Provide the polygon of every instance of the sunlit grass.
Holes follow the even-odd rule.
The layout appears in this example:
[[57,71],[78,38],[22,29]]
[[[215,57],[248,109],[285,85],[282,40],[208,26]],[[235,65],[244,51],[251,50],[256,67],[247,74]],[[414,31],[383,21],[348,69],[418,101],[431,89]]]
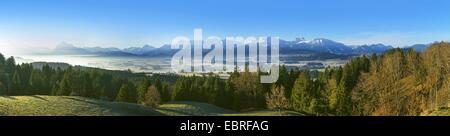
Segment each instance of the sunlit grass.
[[424,115],[428,116],[450,116],[450,108],[448,107],[444,107],[446,108],[440,108],[431,112],[427,114]]
[[242,113],[224,109],[210,104],[194,102],[172,102],[160,105],[158,108],[152,108],[130,103],[113,102],[80,97],[72,96],[0,96],[0,115],[15,116],[132,116],[136,115],[141,116],[206,116],[297,116],[303,114],[291,111],[272,111],[268,110],[254,111]]
[[303,116],[305,115],[294,111],[289,111],[283,110],[279,111],[267,110],[261,110],[259,111],[248,112],[242,113],[237,113],[227,114],[223,114],[221,115],[228,116]]
[[150,108],[138,105],[126,103],[110,102],[79,97],[68,97],[64,96],[60,97],[56,96],[18,96],[10,97],[2,96],[0,99],[0,115],[19,116],[109,116],[132,115],[163,115],[158,112]]
[[191,102],[172,102],[170,103],[162,104],[157,110],[167,115],[178,116],[217,116],[222,114],[231,113],[235,113],[232,111],[228,110],[212,105],[203,103]]

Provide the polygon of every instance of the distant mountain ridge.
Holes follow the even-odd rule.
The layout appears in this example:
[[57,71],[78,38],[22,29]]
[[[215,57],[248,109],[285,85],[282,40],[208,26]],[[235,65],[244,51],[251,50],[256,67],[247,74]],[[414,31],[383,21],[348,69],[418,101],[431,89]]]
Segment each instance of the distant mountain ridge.
[[360,54],[381,53],[394,47],[391,46],[382,44],[362,45],[354,47],[342,43],[327,39],[321,38],[319,38],[309,41],[304,40],[304,38],[297,38],[297,40],[295,41],[287,41],[281,40],[280,43],[280,47],[283,54],[283,50],[289,50],[296,49],[309,50],[319,52],[324,52],[336,54],[341,54],[345,55],[354,54]]
[[326,52],[336,54],[351,54],[352,52],[352,48],[341,43],[326,39],[322,38],[319,38],[309,41],[304,40],[304,38],[298,39],[298,37],[296,41],[288,41],[280,42],[280,47],[282,51],[284,47],[285,48],[292,49],[297,49],[310,50],[320,52]]
[[[280,40],[280,55],[291,54],[302,54],[306,52],[315,53],[327,53],[341,55],[358,55],[365,54],[382,53],[387,50],[393,49],[393,47],[389,45],[381,44],[359,45],[355,46],[347,45],[342,43],[327,39],[323,38],[317,38],[309,41],[302,38],[297,38],[295,41]],[[173,49],[167,44],[157,48],[149,45],[145,45],[141,47],[131,47],[123,49],[115,48],[91,47],[77,47],[71,44],[63,42],[56,47],[50,54],[81,55],[89,55],[112,56],[145,56],[150,57],[167,56],[171,56],[177,52],[178,50]],[[421,51],[427,48],[430,44],[417,44],[404,48],[412,48],[417,51]]]
[[353,52],[357,54],[361,54],[376,53],[382,53],[386,51],[387,50],[393,49],[393,47],[392,46],[388,46],[383,44],[372,44],[370,45],[364,45],[358,46],[354,48],[353,47]]
[[157,49],[157,48],[154,47],[149,45],[145,45],[142,47],[131,47],[123,49],[122,51],[129,53],[136,54],[136,55],[140,55],[144,54],[148,52],[150,52]]
[[423,51],[429,47],[430,46],[432,45],[430,44],[415,44],[409,47],[410,48],[411,48],[415,50],[416,51],[422,52]]

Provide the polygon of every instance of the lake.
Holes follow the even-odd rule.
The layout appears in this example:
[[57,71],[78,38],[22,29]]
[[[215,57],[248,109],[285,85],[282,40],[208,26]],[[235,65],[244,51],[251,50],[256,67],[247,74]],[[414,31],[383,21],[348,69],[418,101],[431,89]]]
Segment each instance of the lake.
[[15,55],[17,63],[45,62],[60,62],[67,63],[72,65],[76,65],[89,67],[93,67],[111,70],[126,70],[130,69],[134,72],[151,72],[155,73],[166,72],[171,72],[170,63],[171,58],[165,57],[167,58],[160,58],[138,57],[104,57],[89,55],[21,55],[16,57]]
[[[130,69],[134,72],[145,72],[160,73],[173,72],[170,65],[171,58],[169,57],[113,57],[108,57],[89,55],[16,55],[16,62],[20,64],[20,63],[43,62],[60,62],[67,63],[73,65],[77,65],[82,66],[99,68],[111,70],[126,70]],[[327,60],[313,61],[315,60],[307,61],[299,61],[284,64],[288,66],[300,67],[305,65],[310,62],[314,62],[321,63],[325,66],[331,66],[331,67],[344,65],[349,60],[332,59],[334,60]],[[283,64],[285,62],[280,62]]]

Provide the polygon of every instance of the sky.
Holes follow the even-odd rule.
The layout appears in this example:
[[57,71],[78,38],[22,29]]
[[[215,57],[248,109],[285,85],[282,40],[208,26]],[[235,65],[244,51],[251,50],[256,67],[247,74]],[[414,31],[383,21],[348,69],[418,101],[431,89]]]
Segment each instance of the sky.
[[190,0],[0,0],[0,49],[9,52],[37,47],[53,48],[61,42],[65,42],[84,47],[93,47],[93,46],[122,48],[147,44],[157,47],[169,42],[177,36],[183,36],[192,37],[194,28],[202,28],[204,37],[215,36],[223,37],[230,36],[276,36],[288,40],[293,40],[297,37],[305,37],[306,39],[325,38],[353,45],[381,43],[396,46],[405,46],[418,43],[429,43],[435,41],[450,40],[450,1],[445,0],[328,0]]

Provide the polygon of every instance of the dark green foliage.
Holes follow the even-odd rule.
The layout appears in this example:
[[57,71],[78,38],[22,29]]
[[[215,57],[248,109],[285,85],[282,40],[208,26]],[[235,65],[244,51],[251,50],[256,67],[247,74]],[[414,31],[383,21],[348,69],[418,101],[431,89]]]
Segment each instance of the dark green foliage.
[[[280,67],[279,80],[273,84],[260,84],[260,78],[261,72],[233,72],[228,79],[222,79],[213,75],[193,76],[163,75],[157,74],[147,77],[142,74],[134,74],[129,72],[111,71],[89,68],[76,67],[56,68],[46,65],[36,68],[29,64],[16,65],[13,57],[6,59],[0,53],[0,95],[73,95],[101,99],[145,104],[147,98],[151,98],[146,105],[155,106],[154,100],[159,102],[176,101],[193,101],[209,103],[225,108],[240,111],[268,108],[294,110],[312,115],[417,115],[441,107],[448,106],[450,82],[450,60],[448,56],[450,52],[450,45],[446,43],[437,43],[422,53],[417,53],[412,50],[394,49],[387,52],[382,55],[376,55],[355,57],[342,67],[328,67],[324,71],[306,70],[299,71],[289,70],[285,66]],[[278,103],[289,103],[289,106],[284,107]]]
[[29,83],[28,82],[30,90],[28,91],[32,91],[30,93],[34,94],[45,95],[47,94],[48,96],[48,93],[43,92],[45,88],[44,87],[44,81],[43,74],[38,70],[33,70],[33,71],[30,76]]
[[136,91],[134,86],[130,83],[123,83],[117,95],[115,100],[121,102],[126,102],[135,103],[136,101]]
[[171,100],[172,89],[171,85],[167,83],[163,83],[162,87],[161,96],[161,101],[163,102],[167,102]]
[[145,96],[148,90],[148,89],[150,86],[151,85],[147,77],[143,78],[140,82],[137,87],[137,103],[141,104],[144,103],[145,99]]
[[20,95],[22,90],[22,80],[20,78],[19,72],[16,71],[13,75],[12,81],[9,89],[8,90],[8,95]]
[[5,62],[5,66],[4,69],[5,73],[11,76],[12,76],[13,72],[14,73],[16,66],[15,60],[14,57],[12,57],[8,58]]
[[265,99],[266,94],[270,88],[265,86],[260,83],[258,73],[253,73],[246,72],[242,73],[234,73],[228,80],[220,79],[219,77],[211,76],[205,76],[181,77],[176,81],[171,95],[172,100],[179,101],[190,101],[205,102],[217,105],[225,108],[237,110],[241,110],[260,109],[265,108],[266,104]]
[[[16,65],[13,57],[8,58],[6,61],[0,53],[0,95],[41,95],[80,96],[99,99],[112,100],[116,99],[118,93],[123,84],[127,84],[129,87],[127,90],[127,102],[137,102],[137,97],[136,90],[132,82],[120,78],[126,76],[132,79],[138,76],[132,76],[121,74],[115,74],[121,72],[114,72],[92,68],[68,67],[62,69],[59,67],[52,67],[44,63],[39,63],[40,67],[34,67],[30,64],[26,64]],[[113,77],[112,74],[119,75]]]
[[7,91],[6,85],[4,83],[0,82],[0,95],[6,95]]
[[312,87],[313,87],[312,83],[314,82],[310,79],[309,72],[307,71],[305,71],[301,73],[296,81],[292,90],[292,94],[291,94],[293,102],[293,108],[298,111],[308,111],[309,109],[311,100],[314,98],[314,93],[315,93]]
[[295,81],[298,77],[299,72],[291,70],[292,71],[288,71],[288,70],[285,66],[281,66],[280,69],[279,76],[280,74],[279,79],[275,84],[278,86],[282,86],[286,89],[285,90],[286,97],[290,98],[291,96],[293,86]]
[[[6,65],[5,64],[6,61],[4,55],[0,53],[0,66]],[[1,68],[3,68],[2,66]]]
[[[181,77],[177,80],[171,93],[171,99],[178,101],[191,101],[206,102],[210,103],[229,108],[231,108],[230,104],[229,106],[230,98],[229,100],[230,93],[226,92],[225,84],[225,80],[223,80],[217,77],[212,76],[206,77],[199,77],[196,76],[192,77]],[[162,94],[164,100],[170,92]],[[166,85],[166,89],[170,86]],[[171,89],[167,90],[170,91]]]

